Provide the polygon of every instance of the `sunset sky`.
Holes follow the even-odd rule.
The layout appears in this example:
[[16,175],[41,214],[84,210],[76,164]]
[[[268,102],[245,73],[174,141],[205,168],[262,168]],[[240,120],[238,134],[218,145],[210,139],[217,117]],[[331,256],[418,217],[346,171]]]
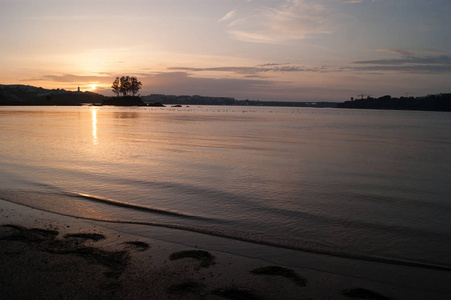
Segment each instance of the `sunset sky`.
[[127,75],[137,76],[143,85],[140,95],[155,93],[181,95],[225,96],[240,99],[291,101],[343,101],[361,94],[377,97],[389,94],[393,96],[420,96],[430,94],[451,92],[451,0],[151,0],[0,0],[0,84],[25,84],[47,88],[55,88],[93,90],[106,95],[112,95],[110,86],[116,76]]

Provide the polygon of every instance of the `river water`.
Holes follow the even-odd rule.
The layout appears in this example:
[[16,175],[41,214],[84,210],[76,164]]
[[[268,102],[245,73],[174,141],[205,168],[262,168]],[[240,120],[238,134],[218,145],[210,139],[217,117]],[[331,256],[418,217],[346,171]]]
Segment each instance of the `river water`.
[[115,107],[0,107],[0,199],[62,214],[114,223],[124,227],[135,224],[149,228],[164,227],[236,240],[328,255],[451,270],[451,114],[439,112],[292,108],[268,107],[192,106],[183,108]]

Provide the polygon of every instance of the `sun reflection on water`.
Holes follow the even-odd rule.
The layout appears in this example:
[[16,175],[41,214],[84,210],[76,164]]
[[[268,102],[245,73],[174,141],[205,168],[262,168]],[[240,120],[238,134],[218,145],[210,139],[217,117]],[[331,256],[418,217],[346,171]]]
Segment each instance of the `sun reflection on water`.
[[92,113],[92,132],[93,144],[96,145],[98,144],[97,133],[97,111],[94,107],[91,111]]

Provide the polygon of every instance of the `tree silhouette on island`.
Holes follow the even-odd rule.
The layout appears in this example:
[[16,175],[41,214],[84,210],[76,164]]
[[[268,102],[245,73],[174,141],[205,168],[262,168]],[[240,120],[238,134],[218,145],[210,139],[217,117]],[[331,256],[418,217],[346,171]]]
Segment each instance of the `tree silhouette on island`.
[[124,97],[128,95],[133,96],[135,96],[137,92],[141,89],[142,85],[142,83],[135,77],[131,76],[124,76],[120,77],[116,77],[111,87],[113,92],[119,97],[121,93]]
[[141,88],[142,84],[136,77],[130,76],[124,76],[120,77],[116,77],[111,87],[113,92],[118,96],[102,100],[102,105],[128,106],[144,106],[148,105],[144,103],[139,96],[135,96]]

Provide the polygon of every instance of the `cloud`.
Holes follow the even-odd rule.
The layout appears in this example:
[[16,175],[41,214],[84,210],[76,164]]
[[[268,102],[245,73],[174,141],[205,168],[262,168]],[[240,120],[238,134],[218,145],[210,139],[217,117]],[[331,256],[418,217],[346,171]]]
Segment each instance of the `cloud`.
[[[143,84],[143,89],[142,94],[156,93],[182,95],[192,95],[197,94],[207,96],[221,96],[241,98],[251,98],[258,94],[264,95],[264,91],[268,92],[272,90],[279,82],[266,79],[254,78],[211,78],[193,77],[189,72],[180,71],[178,72],[162,72],[153,74],[141,75],[140,78]],[[267,100],[270,93],[265,96]]]
[[110,83],[111,81],[112,76],[107,73],[100,73],[106,76],[99,76],[95,75],[87,76],[83,76],[71,74],[53,75],[44,75],[40,77],[37,78],[27,79],[24,81],[49,81],[67,83],[94,83],[92,82],[101,83]]
[[[347,4],[360,4],[364,2],[365,2],[365,0],[345,0],[344,3]],[[380,1],[378,0],[366,0],[366,1],[375,2]]]
[[[417,51],[412,51],[400,49],[379,49],[376,51],[382,51],[396,54],[402,58],[383,59],[355,61],[351,64],[360,65],[367,65],[353,68],[360,71],[396,71],[418,73],[446,73],[451,72],[451,56],[445,55],[436,55],[420,56],[416,55]],[[429,50],[418,51],[420,52],[435,53]]]
[[418,64],[416,65],[407,65],[403,66],[399,65],[386,65],[366,66],[353,68],[354,71],[362,71],[369,72],[367,71],[376,72],[381,72],[394,71],[406,73],[432,74],[443,73],[451,73],[451,66],[441,65],[422,65]]
[[355,64],[368,64],[391,65],[410,65],[414,64],[425,65],[436,65],[451,66],[451,56],[442,55],[444,56],[432,57],[407,57],[399,59],[384,59],[376,60],[358,61],[352,62]]
[[232,10],[219,20],[222,22],[224,21],[228,21],[232,19],[234,19],[232,18],[236,15],[236,11],[234,10]]
[[265,63],[267,64],[262,64],[258,66],[261,67],[265,67],[274,66],[285,65],[289,65],[289,63]]
[[[344,3],[349,4],[357,4],[362,3],[365,1],[363,0],[345,0]],[[379,0],[369,0],[372,2],[376,2]]]
[[412,51],[401,49],[376,49],[376,51],[383,52],[391,53],[399,55],[403,57],[409,57],[414,55],[414,52]]
[[332,99],[341,100],[347,98],[351,91],[342,87],[336,88],[330,87],[326,91],[323,86],[305,86],[286,81],[279,81],[254,77],[236,78],[204,78],[194,77],[188,72],[181,71],[179,72],[170,72],[150,73],[146,75],[142,74],[139,79],[142,81],[143,85],[142,95],[152,94],[194,95],[196,94],[206,96],[231,97],[238,99],[269,100],[286,101],[324,101]]
[[245,75],[254,75],[260,73],[279,72],[283,73],[294,72],[334,72],[338,70],[338,69],[331,67],[326,66],[316,67],[312,67],[296,66],[286,63],[282,64],[278,63],[269,63],[251,67],[237,67],[233,66],[227,67],[216,67],[204,68],[182,67],[172,67],[167,69],[174,70],[196,72],[208,72],[206,71],[215,72],[229,72],[234,74]]
[[243,41],[259,43],[278,43],[302,39],[314,34],[331,32],[326,23],[328,12],[324,6],[314,1],[308,0],[284,0],[281,4],[270,7],[266,6],[252,7],[245,7],[240,10],[232,10],[219,20],[228,23],[228,31],[235,39]]

